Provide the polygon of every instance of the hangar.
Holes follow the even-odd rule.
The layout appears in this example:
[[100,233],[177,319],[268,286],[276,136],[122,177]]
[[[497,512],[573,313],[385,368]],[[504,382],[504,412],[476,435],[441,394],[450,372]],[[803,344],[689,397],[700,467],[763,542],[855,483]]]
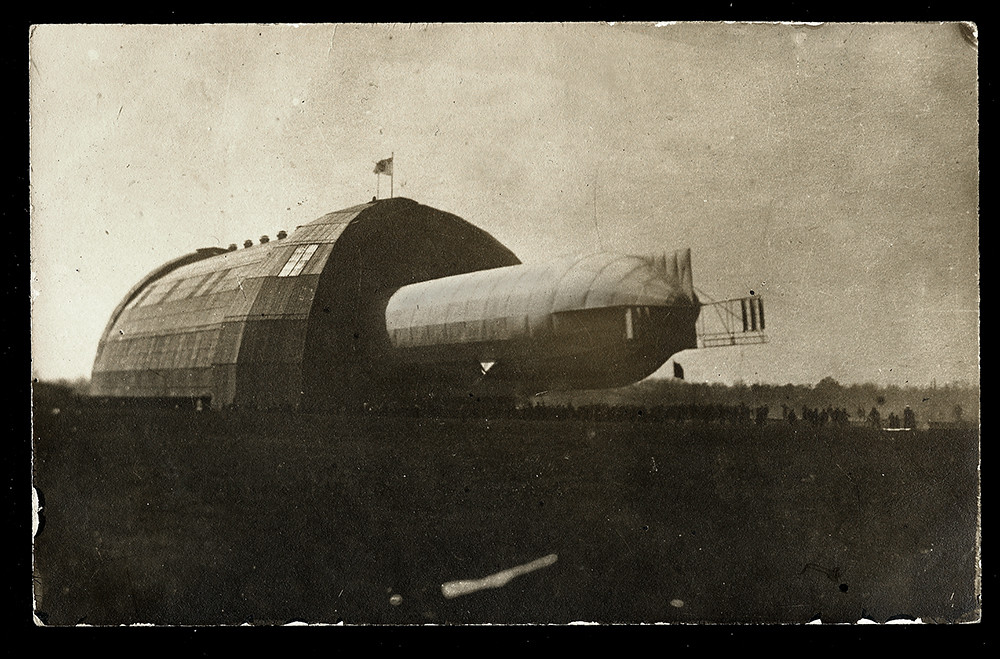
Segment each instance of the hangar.
[[489,234],[457,216],[404,198],[389,198],[330,213],[277,238],[238,248],[204,248],[159,267],[133,287],[113,312],[100,341],[93,369],[91,394],[102,398],[197,399],[218,407],[239,406],[323,409],[380,396],[420,395],[434,390],[488,385],[515,390],[617,386],[645,378],[679,350],[697,347],[695,326],[701,306],[692,288],[689,250],[658,258],[600,253],[526,265]]

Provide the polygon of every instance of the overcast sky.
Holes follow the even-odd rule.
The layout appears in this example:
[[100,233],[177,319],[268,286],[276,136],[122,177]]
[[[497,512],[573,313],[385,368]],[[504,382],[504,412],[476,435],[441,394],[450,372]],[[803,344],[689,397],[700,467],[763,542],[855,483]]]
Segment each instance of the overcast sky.
[[[691,247],[695,288],[713,300],[759,293],[768,307],[768,345],[686,351],[677,356],[691,381],[813,383],[828,375],[846,383],[920,384],[978,380],[978,58],[972,29],[955,24],[828,24],[824,25],[692,24],[373,25],[36,26],[30,39],[32,326],[33,373],[42,378],[88,377],[102,331],[113,308],[140,278],[164,262],[204,246],[224,246],[292,229],[327,212],[370,200],[375,193],[374,161],[395,154],[394,193],[457,214],[496,236],[526,263],[597,249],[642,255]],[[389,178],[382,177],[380,194],[387,197]]]

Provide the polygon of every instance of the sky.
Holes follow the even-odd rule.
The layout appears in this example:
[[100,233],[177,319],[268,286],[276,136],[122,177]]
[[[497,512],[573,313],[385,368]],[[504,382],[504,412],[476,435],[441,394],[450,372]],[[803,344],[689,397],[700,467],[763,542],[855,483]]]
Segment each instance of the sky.
[[694,284],[703,301],[761,294],[766,304],[769,342],[765,345],[689,350],[674,356],[694,382],[814,384],[826,376],[845,383],[909,385],[979,381],[978,56],[974,26],[945,23],[822,24],[676,23],[149,25],[35,25],[29,35],[32,373],[42,379],[89,377],[100,336],[113,309],[139,279],[166,261],[201,247],[226,245],[275,234],[389,191],[389,179],[373,174],[374,161],[394,155],[393,193],[458,215],[492,234],[526,263],[597,250],[644,255],[691,248]]

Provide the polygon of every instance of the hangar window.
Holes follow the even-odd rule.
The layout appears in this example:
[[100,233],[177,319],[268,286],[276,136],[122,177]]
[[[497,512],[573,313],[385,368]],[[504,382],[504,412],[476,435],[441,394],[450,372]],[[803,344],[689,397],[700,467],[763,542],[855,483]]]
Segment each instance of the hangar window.
[[217,271],[204,280],[204,281],[195,291],[191,296],[199,296],[206,295],[214,291],[217,285],[230,271],[230,269],[226,269]]
[[278,275],[280,277],[296,276],[300,274],[306,265],[318,248],[318,244],[297,246]]
[[135,297],[132,301],[128,306],[128,308],[132,308],[140,306],[149,295],[155,286],[147,286],[142,292],[142,293]]
[[144,305],[149,304],[147,305],[159,304],[176,288],[180,285],[181,281],[179,280],[165,282],[156,287],[151,289],[150,294],[146,296],[143,302]]
[[164,297],[163,302],[167,302],[185,299],[192,296],[196,291],[211,275],[211,273],[192,278],[182,280],[181,283],[174,288],[171,293]]

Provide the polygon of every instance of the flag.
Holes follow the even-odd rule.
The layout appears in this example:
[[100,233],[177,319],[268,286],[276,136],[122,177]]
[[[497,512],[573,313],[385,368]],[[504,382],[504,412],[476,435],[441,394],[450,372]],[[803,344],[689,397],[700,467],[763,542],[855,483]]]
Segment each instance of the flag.
[[391,156],[389,159],[385,159],[378,161],[375,165],[374,173],[381,174],[392,175],[392,170],[393,160]]
[[680,364],[675,361],[673,364],[674,377],[678,379],[684,379],[684,372],[683,368]]

